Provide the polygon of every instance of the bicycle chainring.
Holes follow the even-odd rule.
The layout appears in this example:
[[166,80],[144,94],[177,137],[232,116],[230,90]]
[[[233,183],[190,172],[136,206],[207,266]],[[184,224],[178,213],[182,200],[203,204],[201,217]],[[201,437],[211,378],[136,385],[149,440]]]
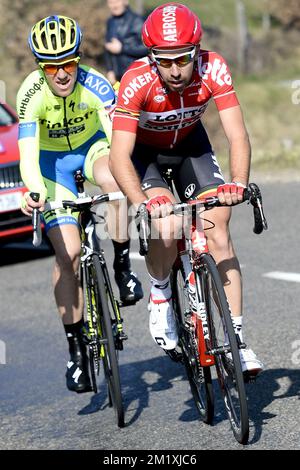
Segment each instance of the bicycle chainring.
[[195,335],[195,327],[193,323],[192,319],[186,321],[183,335],[186,337],[183,341],[184,345],[183,346],[184,352],[189,364],[191,370],[192,372],[193,378],[198,384],[199,382],[203,383],[204,379],[202,367],[200,363],[200,359],[197,342]]

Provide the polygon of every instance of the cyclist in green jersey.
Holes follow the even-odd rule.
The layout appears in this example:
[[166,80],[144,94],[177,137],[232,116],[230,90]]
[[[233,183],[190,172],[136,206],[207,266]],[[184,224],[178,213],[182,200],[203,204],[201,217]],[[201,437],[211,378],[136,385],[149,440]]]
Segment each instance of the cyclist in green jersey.
[[[22,178],[29,191],[25,196],[23,203],[23,212],[30,216],[34,207],[38,207],[43,214],[47,234],[54,248],[56,257],[53,277],[56,302],[62,319],[69,344],[70,359],[68,363],[66,376],[68,389],[79,393],[91,390],[86,349],[81,338],[83,302],[83,296],[79,286],[77,275],[80,257],[80,240],[76,216],[68,210],[44,211],[45,200],[76,199],[77,192],[73,176],[76,170],[81,169],[89,181],[101,187],[103,192],[120,191],[108,167],[108,158],[111,136],[111,121],[108,112],[114,108],[115,93],[107,79],[92,68],[79,64],[82,34],[77,22],[70,18],[62,16],[50,16],[41,20],[32,27],[28,40],[31,50],[39,65],[39,69],[31,73],[20,87],[17,98],[17,107],[19,118],[19,137],[20,163]],[[140,282],[131,270],[129,258],[129,241],[126,234],[120,234],[120,207],[117,202],[108,209],[108,230],[113,242],[115,254],[114,263],[115,278],[119,288],[121,301],[126,304],[134,303],[142,298],[143,294]],[[40,194],[39,202],[34,202],[28,193],[35,192]]]

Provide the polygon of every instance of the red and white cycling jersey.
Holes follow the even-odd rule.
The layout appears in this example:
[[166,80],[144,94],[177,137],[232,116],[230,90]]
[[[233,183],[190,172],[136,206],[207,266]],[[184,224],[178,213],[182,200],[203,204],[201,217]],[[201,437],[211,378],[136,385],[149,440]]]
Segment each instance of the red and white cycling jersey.
[[181,94],[166,89],[155,64],[151,63],[148,57],[135,61],[126,72],[121,81],[113,123],[113,129],[127,131],[137,134],[137,142],[152,146],[162,148],[172,148],[191,132],[205,111],[211,98],[213,98],[219,111],[239,105],[232,83],[232,78],[228,67],[224,59],[218,54],[214,52],[201,50],[197,66],[193,72],[191,83],[185,89]]

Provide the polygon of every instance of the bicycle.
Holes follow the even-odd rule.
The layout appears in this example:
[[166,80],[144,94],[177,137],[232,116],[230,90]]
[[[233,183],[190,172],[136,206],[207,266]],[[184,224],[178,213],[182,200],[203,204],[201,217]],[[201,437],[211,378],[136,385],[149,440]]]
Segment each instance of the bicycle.
[[[120,192],[102,194],[95,196],[88,196],[84,190],[84,177],[80,169],[74,176],[79,198],[75,200],[54,201],[45,203],[45,210],[52,210],[63,208],[79,213],[78,221],[81,240],[80,281],[84,296],[84,311],[85,325],[82,333],[84,341],[88,348],[93,392],[97,393],[97,377],[100,372],[100,365],[102,361],[107,386],[109,406],[114,408],[118,427],[124,427],[124,410],[122,398],[118,358],[119,351],[123,350],[123,342],[128,338],[123,329],[123,320],[120,313],[119,304],[114,295],[103,251],[96,233],[96,213],[92,211],[93,207],[104,202],[123,199],[124,195]],[[41,230],[41,214],[36,208],[32,214],[33,232],[33,245],[38,247],[42,240]],[[40,198],[38,193],[30,193],[31,197],[36,201]]]
[[[181,362],[185,367],[193,398],[201,419],[207,424],[212,424],[214,416],[214,395],[211,367],[215,367],[225,407],[234,436],[239,443],[247,444],[249,436],[249,422],[247,402],[244,382],[254,380],[250,375],[243,376],[238,349],[247,347],[241,343],[233,328],[230,310],[223,286],[215,261],[209,252],[204,229],[199,231],[196,223],[197,214],[202,211],[221,205],[217,197],[208,197],[202,200],[194,200],[187,203],[174,204],[172,213],[176,215],[184,215],[188,217],[189,227],[182,239],[178,240],[178,255],[171,272],[171,281],[173,305],[178,331],[180,350],[164,351],[176,362]],[[268,227],[263,211],[261,194],[258,186],[253,183],[244,192],[244,199],[253,205],[254,217],[254,232],[258,234]],[[138,217],[140,240],[140,254],[145,255],[148,251],[149,228],[150,218],[146,207],[141,205]],[[164,170],[164,175],[171,191],[173,187],[173,178],[172,169]]]

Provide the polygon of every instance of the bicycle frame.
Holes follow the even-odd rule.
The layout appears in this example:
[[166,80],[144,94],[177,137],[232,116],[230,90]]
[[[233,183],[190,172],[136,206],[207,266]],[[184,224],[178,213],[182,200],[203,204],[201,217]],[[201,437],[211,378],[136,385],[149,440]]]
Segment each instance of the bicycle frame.
[[[92,257],[95,253],[99,258],[103,273],[107,289],[107,295],[115,306],[116,317],[112,320],[115,324],[118,346],[119,344],[119,349],[122,349],[122,340],[118,341],[119,338],[125,336],[123,332],[122,319],[121,317],[118,303],[114,296],[111,286],[107,267],[104,255],[104,252],[101,248],[100,241],[97,236],[96,231],[96,226],[97,222],[94,214],[89,210],[80,212],[79,217],[79,222],[81,241],[81,269],[84,270],[84,266],[89,263],[92,263]],[[92,316],[88,320],[90,331],[93,331],[92,322]],[[88,316],[89,318],[89,312],[87,312]]]
[[87,301],[85,302],[87,318],[89,339],[88,342],[88,347],[93,350],[93,355],[97,369],[97,373],[99,373],[100,363],[100,357],[104,355],[103,347],[97,341],[98,333],[102,336],[102,331],[95,331],[95,328],[100,329],[100,325],[97,322],[97,307],[95,295],[95,292],[88,289],[86,280],[88,279],[88,268],[93,264],[92,260],[92,256],[96,249],[95,225],[90,212],[84,212],[79,214],[79,222],[81,242],[80,271],[80,277],[83,289],[85,287],[84,297]]
[[[196,217],[196,206],[191,206],[192,212],[192,222],[190,228],[190,233],[188,237],[187,233],[182,239],[177,242],[178,254],[178,258],[188,256],[192,270],[189,274],[185,273],[186,278],[193,273],[198,270],[201,262],[201,254],[209,252],[207,241],[204,230],[197,230],[195,221]],[[205,305],[205,301],[201,285],[196,285],[195,293],[196,301],[195,311],[191,311],[195,329],[197,329],[197,336],[199,340],[198,345],[198,350],[201,367],[209,367],[215,364],[214,356],[208,354],[208,351],[211,350],[209,333],[207,325],[208,320]],[[182,262],[183,267],[185,263]]]
[[[191,204],[186,207],[190,213],[189,216],[189,229],[177,243],[178,258],[185,256],[189,256],[189,262],[192,269],[192,272],[198,270],[201,262],[201,254],[209,252],[206,235],[203,227],[200,231],[197,222],[197,206],[192,204]],[[210,367],[215,365],[215,359],[213,355],[208,354],[208,352],[211,348],[210,343],[209,331],[207,327],[207,315],[202,287],[203,286],[197,285],[196,288],[196,307],[194,312],[191,312],[194,326],[197,331],[197,336],[199,340],[198,345],[198,350],[201,367]],[[172,169],[168,169],[163,172],[172,194],[173,192],[173,173]],[[185,266],[183,262],[181,266]]]

